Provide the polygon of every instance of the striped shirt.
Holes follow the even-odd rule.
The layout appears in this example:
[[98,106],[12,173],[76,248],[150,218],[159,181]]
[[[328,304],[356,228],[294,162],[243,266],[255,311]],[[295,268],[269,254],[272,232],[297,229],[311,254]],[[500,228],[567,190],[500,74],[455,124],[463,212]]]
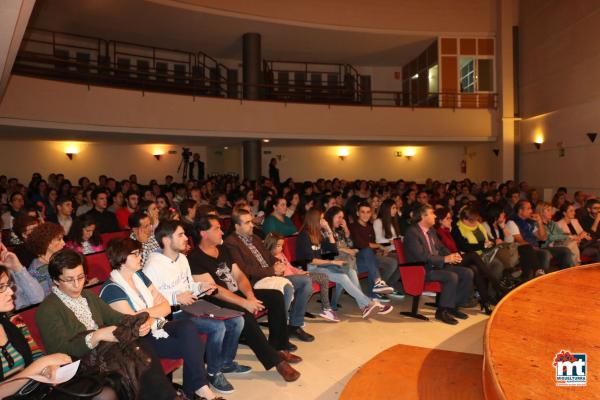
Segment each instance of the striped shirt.
[[[3,375],[5,379],[21,371],[25,368],[25,361],[19,352],[15,349],[11,343],[7,343],[6,345],[2,347],[2,351],[0,351],[0,359],[3,371]],[[7,358],[4,353],[8,353],[14,362],[14,364],[10,368]]]

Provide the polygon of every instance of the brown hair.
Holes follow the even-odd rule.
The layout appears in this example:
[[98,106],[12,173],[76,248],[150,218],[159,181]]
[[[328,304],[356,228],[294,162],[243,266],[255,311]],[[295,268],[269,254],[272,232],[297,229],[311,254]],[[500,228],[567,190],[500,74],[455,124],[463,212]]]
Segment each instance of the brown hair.
[[321,240],[321,228],[320,223],[321,215],[321,211],[313,206],[306,214],[305,217],[304,222],[300,231],[306,231],[310,238],[311,243],[314,245],[320,244]]
[[480,218],[480,214],[475,208],[471,206],[467,206],[462,209],[459,214],[459,220],[475,221],[479,222]]
[[20,214],[13,220],[13,231],[20,239],[24,239],[23,234],[26,230],[28,226],[39,224],[39,220],[35,217],[25,214]]
[[137,241],[130,238],[117,238],[111,240],[108,244],[106,251],[107,256],[113,270],[119,270],[126,261],[128,256],[134,251],[143,249],[141,243]]
[[264,241],[264,245],[266,249],[270,252],[272,252],[276,246],[278,241],[280,240],[284,240],[284,236],[277,232],[270,232],[266,237]]
[[64,236],[64,230],[61,225],[49,222],[44,223],[39,225],[34,229],[26,240],[26,244],[29,249],[34,255],[38,256],[45,255],[51,242],[58,237]]

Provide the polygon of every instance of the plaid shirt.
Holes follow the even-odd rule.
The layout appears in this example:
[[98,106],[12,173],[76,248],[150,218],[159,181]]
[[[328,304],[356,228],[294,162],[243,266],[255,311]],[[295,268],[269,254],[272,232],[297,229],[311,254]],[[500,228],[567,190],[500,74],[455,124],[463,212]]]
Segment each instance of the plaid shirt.
[[[142,243],[141,260],[141,265],[143,269],[146,261],[151,253],[155,252],[160,251],[160,247],[154,236],[155,235],[151,235],[146,243]],[[134,232],[130,233],[130,238],[134,240],[139,241],[136,236]]]

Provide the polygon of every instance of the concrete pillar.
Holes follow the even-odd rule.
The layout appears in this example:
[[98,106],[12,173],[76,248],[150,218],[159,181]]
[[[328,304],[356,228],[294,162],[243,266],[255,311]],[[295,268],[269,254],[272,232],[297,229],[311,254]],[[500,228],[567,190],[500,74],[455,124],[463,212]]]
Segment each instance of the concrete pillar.
[[499,103],[500,129],[499,143],[501,159],[501,180],[515,180],[515,162],[517,161],[515,155],[515,108],[514,99],[515,94],[514,87],[513,46],[513,27],[516,23],[517,7],[516,1],[512,0],[498,0],[497,5],[498,25],[497,48],[497,59],[498,93],[500,93]]
[[245,179],[256,180],[261,176],[261,140],[250,140],[243,142],[243,171]]
[[244,90],[243,97],[246,99],[259,99],[261,91],[259,87],[249,85],[259,85],[262,81],[262,70],[261,41],[261,35],[257,33],[245,33],[243,36],[243,74]]
[[0,3],[0,101],[1,101],[7,87],[13,65],[36,0],[2,0]]

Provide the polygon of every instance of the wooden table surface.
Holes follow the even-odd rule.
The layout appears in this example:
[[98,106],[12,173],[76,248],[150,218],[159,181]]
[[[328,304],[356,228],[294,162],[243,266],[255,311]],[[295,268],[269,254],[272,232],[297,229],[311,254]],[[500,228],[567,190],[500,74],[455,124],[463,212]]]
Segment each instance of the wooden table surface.
[[[483,383],[485,396],[487,400],[568,399],[600,399],[600,263],[568,269],[549,274],[533,280],[515,289],[500,302],[487,324],[484,341]],[[587,387],[557,387],[555,379],[554,356],[562,350],[587,354]]]

